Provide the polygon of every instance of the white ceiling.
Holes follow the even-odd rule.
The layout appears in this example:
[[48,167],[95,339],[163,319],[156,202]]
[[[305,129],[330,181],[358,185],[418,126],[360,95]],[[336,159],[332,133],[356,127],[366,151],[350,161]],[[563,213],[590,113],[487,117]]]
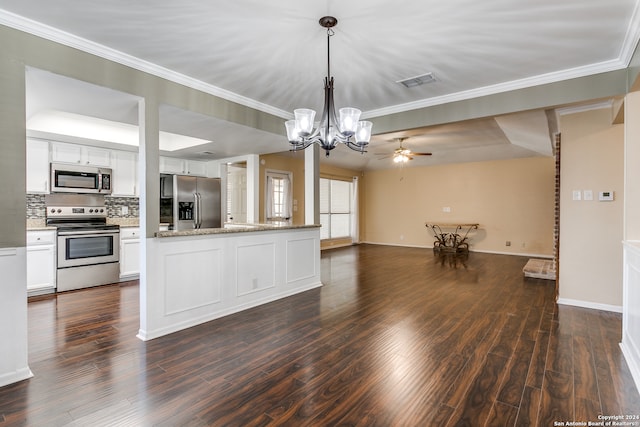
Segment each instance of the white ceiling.
[[[356,106],[370,117],[613,70],[626,68],[638,41],[638,0],[508,0],[483,1],[353,0],[348,1],[288,0],[269,2],[252,0],[210,1],[193,0],[144,2],[67,0],[0,0],[0,22],[147,70],[154,70],[158,75],[195,80],[211,93],[287,118],[294,108],[307,107],[319,110],[322,105],[322,82],[326,72],[326,31],[317,22],[323,15],[335,15],[339,21],[331,41],[332,73],[336,80],[336,106]],[[412,165],[550,154],[549,128],[543,111],[421,130],[403,144],[414,151],[432,151],[434,156],[413,159]],[[237,151],[261,153],[287,150],[288,146],[282,135],[273,135],[166,107],[161,122],[165,130],[210,140],[212,144],[187,154],[200,157],[203,150],[215,153],[211,158],[242,154]],[[78,85],[76,90],[64,87],[66,97],[56,96],[56,88],[46,80],[31,79],[28,106],[32,115],[49,108],[126,122],[136,121],[135,101],[129,95],[97,98],[83,94],[85,84]],[[395,148],[394,136],[409,136],[401,133],[376,137],[365,156],[343,150],[331,153],[332,161],[365,169],[392,166],[375,153]],[[428,72],[434,73],[436,82],[409,89],[395,81]]]

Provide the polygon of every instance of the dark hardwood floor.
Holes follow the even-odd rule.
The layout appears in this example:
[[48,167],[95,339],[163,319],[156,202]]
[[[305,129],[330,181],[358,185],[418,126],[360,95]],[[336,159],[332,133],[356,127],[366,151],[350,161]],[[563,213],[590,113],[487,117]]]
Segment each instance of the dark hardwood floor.
[[321,426],[351,425],[356,426],[553,426],[555,422],[598,421],[598,415],[640,415],[640,398],[618,345],[621,338],[621,315],[554,304],[554,282],[524,278],[521,270],[528,258],[472,253],[465,259],[441,259],[426,249],[364,245],[322,252],[323,287],[148,342],[138,341],[138,287],[136,282],[94,288],[29,301],[29,362],[35,377],[0,389],[0,426],[129,426],[253,426],[266,425]]

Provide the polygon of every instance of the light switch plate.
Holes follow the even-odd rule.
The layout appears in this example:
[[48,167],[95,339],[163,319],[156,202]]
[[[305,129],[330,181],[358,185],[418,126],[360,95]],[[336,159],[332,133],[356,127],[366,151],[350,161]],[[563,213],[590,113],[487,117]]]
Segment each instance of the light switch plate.
[[589,201],[593,200],[593,191],[591,190],[584,190],[583,193],[583,199],[585,200],[589,200]]
[[582,199],[581,195],[581,191],[579,190],[573,190],[572,194],[572,198],[574,201],[578,201]]

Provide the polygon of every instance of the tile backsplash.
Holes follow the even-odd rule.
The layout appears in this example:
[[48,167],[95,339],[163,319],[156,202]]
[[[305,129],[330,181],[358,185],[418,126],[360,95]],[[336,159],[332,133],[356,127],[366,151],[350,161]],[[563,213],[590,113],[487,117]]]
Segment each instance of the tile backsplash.
[[135,197],[115,197],[105,196],[105,202],[109,218],[139,218],[139,198]]
[[27,194],[27,219],[45,219],[46,215],[45,194]]
[[[139,218],[139,198],[131,197],[117,197],[105,196],[105,204],[107,208],[108,218]],[[46,213],[45,194],[27,194],[27,211],[26,215],[27,219],[46,219]]]

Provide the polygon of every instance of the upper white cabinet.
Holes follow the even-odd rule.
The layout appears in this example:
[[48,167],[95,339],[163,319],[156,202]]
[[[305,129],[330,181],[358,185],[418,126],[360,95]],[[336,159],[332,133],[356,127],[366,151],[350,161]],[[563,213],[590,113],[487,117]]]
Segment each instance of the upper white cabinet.
[[137,196],[139,195],[137,183],[137,153],[125,151],[113,150],[111,153],[111,164],[113,172],[113,196]]
[[161,156],[159,160],[159,169],[160,173],[175,174],[184,174],[184,160],[176,158],[169,157],[165,157]]
[[80,164],[86,165],[111,167],[111,150],[97,147],[57,142],[51,142],[51,158],[52,162]]
[[27,139],[26,148],[26,155],[27,159],[26,168],[26,188],[28,193],[48,193],[50,188],[49,181],[50,177],[49,160],[49,142],[44,140],[32,139]]
[[185,168],[187,175],[193,175],[206,177],[207,175],[206,166],[206,162],[201,161],[189,160],[185,160],[186,165]]
[[161,156],[159,167],[160,173],[182,175],[207,176],[206,167],[206,162],[203,161],[189,160]]

